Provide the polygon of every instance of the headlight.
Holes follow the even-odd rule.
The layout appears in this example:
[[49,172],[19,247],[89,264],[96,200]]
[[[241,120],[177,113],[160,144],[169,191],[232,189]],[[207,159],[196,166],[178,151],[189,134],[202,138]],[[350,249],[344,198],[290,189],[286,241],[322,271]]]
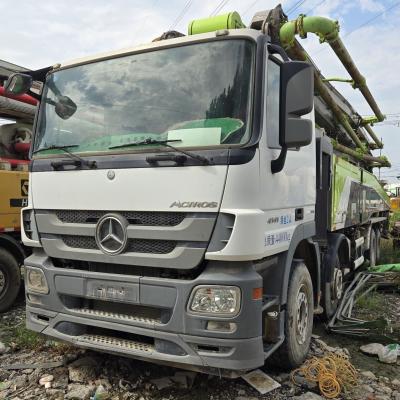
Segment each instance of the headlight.
[[26,267],[26,283],[28,291],[43,294],[48,294],[49,290],[46,278],[42,270],[38,268]]
[[237,315],[240,309],[241,293],[239,288],[234,286],[196,286],[193,290],[189,304],[189,310],[194,313],[224,316],[233,316]]

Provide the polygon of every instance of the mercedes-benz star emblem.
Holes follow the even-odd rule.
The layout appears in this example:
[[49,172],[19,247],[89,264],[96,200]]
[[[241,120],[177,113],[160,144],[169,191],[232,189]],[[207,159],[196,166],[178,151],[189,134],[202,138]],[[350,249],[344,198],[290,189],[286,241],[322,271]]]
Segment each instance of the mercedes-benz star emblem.
[[127,231],[128,221],[123,217],[117,214],[107,214],[100,219],[97,224],[95,237],[97,245],[103,253],[113,255],[121,253],[125,249],[127,241]]
[[109,180],[113,180],[115,177],[115,172],[113,170],[109,170],[107,173],[107,177]]

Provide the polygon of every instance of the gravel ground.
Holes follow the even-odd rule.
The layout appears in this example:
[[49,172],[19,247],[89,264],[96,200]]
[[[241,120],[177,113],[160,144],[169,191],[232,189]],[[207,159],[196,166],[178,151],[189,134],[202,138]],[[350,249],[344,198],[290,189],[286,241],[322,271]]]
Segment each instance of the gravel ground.
[[[29,332],[24,327],[25,321],[23,300],[21,299],[12,310],[0,316],[0,399],[104,399],[165,400],[169,399],[196,400],[242,400],[271,399],[316,400],[321,399],[317,386],[308,384],[298,387],[291,382],[289,374],[262,368],[266,373],[281,384],[281,387],[263,396],[241,379],[231,380],[203,374],[190,372],[116,356],[87,351],[52,341]],[[340,399],[400,400],[400,363],[393,365],[382,364],[374,357],[366,356],[359,351],[360,342],[350,339],[327,334],[322,324],[317,323],[315,336],[312,343],[310,357],[314,355],[319,356],[329,351],[349,353],[351,361],[359,371],[358,378],[358,385],[349,392],[341,395]],[[398,318],[400,300],[400,296],[393,294],[385,311]],[[10,364],[26,364],[15,370],[7,369]],[[46,367],[45,363],[57,362],[59,366]]]

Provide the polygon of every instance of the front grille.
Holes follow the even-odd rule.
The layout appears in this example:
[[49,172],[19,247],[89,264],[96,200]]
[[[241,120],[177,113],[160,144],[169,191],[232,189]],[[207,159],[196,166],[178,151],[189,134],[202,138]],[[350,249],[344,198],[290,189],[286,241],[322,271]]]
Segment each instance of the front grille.
[[109,211],[74,210],[73,210],[58,210],[54,213],[57,215],[58,219],[65,223],[97,223],[100,218],[109,213],[116,213],[125,217],[131,225],[162,226],[175,226],[181,223],[186,218],[186,213],[174,212],[148,212],[126,211],[119,211],[115,212]]
[[[176,245],[176,241],[160,240],[136,239],[130,239],[124,252],[148,253],[161,254],[166,254],[171,252],[175,249]],[[74,248],[91,249],[98,249],[95,238],[86,236],[73,236],[65,235],[61,237],[65,245]]]
[[65,244],[69,247],[75,248],[94,249],[98,249],[98,247],[96,243],[95,238],[86,236],[62,236],[62,239]]
[[176,245],[176,241],[156,240],[145,240],[137,239],[135,240],[129,240],[128,245],[126,251],[131,252],[145,253],[166,254],[171,252],[175,249]]

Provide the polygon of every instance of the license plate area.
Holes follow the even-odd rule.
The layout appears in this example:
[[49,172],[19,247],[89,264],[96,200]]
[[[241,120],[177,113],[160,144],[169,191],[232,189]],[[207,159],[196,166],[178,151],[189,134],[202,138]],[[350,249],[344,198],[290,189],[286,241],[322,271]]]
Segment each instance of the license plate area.
[[106,301],[129,303],[138,304],[139,302],[139,284],[137,283],[118,282],[102,280],[95,280],[91,279],[86,281],[86,290],[85,297],[95,299]]
[[114,302],[120,302],[134,304],[138,304],[140,300],[139,277],[137,281],[125,282],[114,279],[99,279],[82,276],[81,277],[60,275],[55,277],[55,284],[57,292],[61,295],[65,295],[73,297],[95,299]]

